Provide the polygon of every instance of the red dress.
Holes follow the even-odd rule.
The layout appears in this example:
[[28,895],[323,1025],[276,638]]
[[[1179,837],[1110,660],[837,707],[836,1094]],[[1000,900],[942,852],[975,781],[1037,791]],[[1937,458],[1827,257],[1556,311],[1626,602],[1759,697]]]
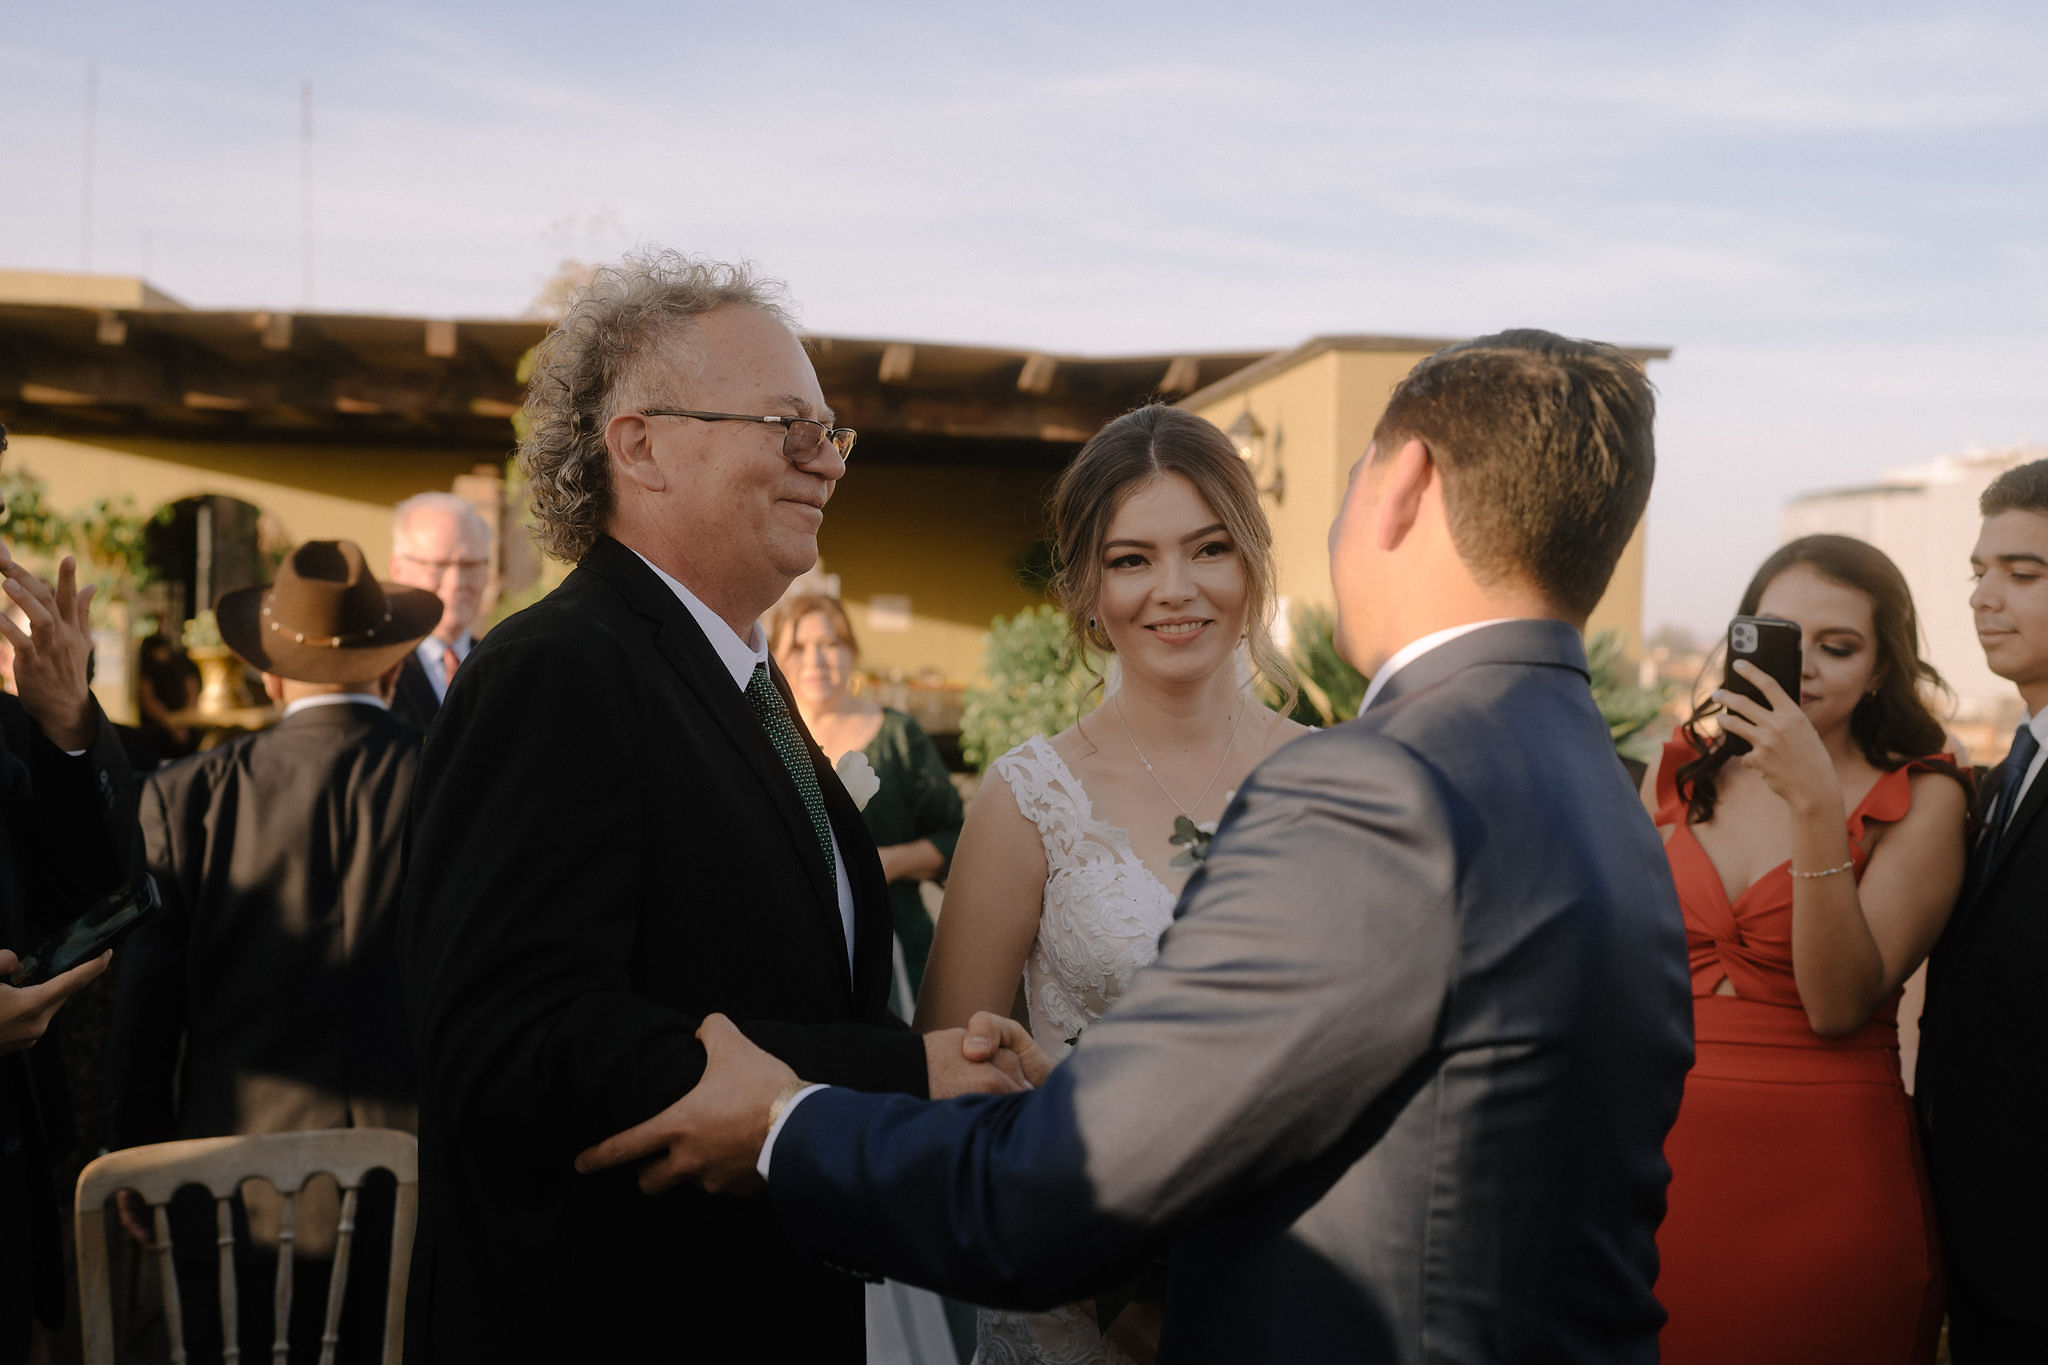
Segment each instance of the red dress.
[[[1940,1263],[1930,1194],[1909,1098],[1901,1083],[1896,1025],[1897,991],[1862,1029],[1847,1038],[1826,1039],[1812,1032],[1796,991],[1791,952],[1793,889],[1789,863],[1771,869],[1730,904],[1720,875],[1692,832],[1676,790],[1676,770],[1695,754],[1680,734],[1664,750],[1658,788],[1658,824],[1676,826],[1666,846],[1686,926],[1694,1000],[1696,1057],[1665,1152],[1672,1170],[1667,1214],[1658,1237],[1661,1265],[1656,1294],[1670,1315],[1659,1341],[1664,1365],[1888,1365],[1932,1362],[1942,1313]],[[1912,767],[1884,774],[1847,820],[1856,878],[1862,877],[1866,825],[1900,820],[1910,808]],[[1737,994],[1713,993],[1725,977]]]

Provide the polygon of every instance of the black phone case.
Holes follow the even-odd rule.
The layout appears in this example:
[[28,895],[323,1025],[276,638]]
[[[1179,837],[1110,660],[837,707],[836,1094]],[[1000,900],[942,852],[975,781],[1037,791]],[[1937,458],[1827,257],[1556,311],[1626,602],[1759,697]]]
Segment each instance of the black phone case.
[[20,964],[8,983],[18,987],[35,986],[95,958],[114,945],[158,910],[161,903],[153,880],[147,875],[103,898],[28,953],[19,955]]
[[[1800,679],[1803,668],[1801,629],[1795,622],[1769,617],[1738,616],[1731,621],[1727,637],[1727,662],[1722,687],[1769,709],[1760,688],[1735,671],[1734,663],[1745,659],[1766,672],[1795,703],[1800,693]],[[1735,754],[1748,753],[1751,747],[1748,741],[1730,733],[1728,737],[1728,752]]]

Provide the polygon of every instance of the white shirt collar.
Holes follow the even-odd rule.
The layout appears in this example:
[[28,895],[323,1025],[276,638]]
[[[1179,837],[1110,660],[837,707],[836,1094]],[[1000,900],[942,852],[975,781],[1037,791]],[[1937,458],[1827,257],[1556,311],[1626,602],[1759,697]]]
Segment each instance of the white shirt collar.
[[1432,633],[1411,642],[1395,652],[1373,677],[1359,707],[1361,715],[1370,708],[1377,696],[1399,671],[1428,652],[1474,631],[1520,618],[1494,618],[1459,625]]
[[2028,716],[2027,725],[2044,751],[2048,751],[2048,706]]
[[298,699],[285,706],[281,718],[287,718],[300,711],[320,707],[350,704],[360,704],[374,707],[380,710],[389,710],[388,704],[383,699],[373,693],[350,693],[322,694]]
[[635,550],[636,555],[669,587],[690,613],[733,678],[736,687],[744,691],[756,667],[768,660],[765,637],[757,620],[750,628],[748,639],[742,640],[725,621],[694,595],[686,586]]
[[2027,724],[2039,746],[2028,768],[2025,783],[2030,786],[2033,779],[2042,769],[2044,761],[2048,761],[2048,706],[2028,716]]

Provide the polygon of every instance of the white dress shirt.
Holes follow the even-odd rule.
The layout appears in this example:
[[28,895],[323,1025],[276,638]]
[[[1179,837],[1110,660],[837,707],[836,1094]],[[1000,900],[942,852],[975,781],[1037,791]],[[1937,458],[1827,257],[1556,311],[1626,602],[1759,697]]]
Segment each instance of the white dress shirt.
[[[2028,791],[2048,759],[2048,706],[2028,716],[2027,724],[2039,746],[2027,770],[2014,802],[2015,809],[2024,801]],[[2005,811],[1991,811],[1989,823],[2002,824],[2007,816]]]
[[1432,633],[1411,642],[1395,652],[1374,675],[1358,708],[1361,714],[1370,708],[1377,696],[1398,672],[1416,659],[1440,646],[1479,629],[1523,618],[1495,618],[1452,627]]
[[446,652],[452,647],[458,665],[465,660],[475,643],[472,635],[466,630],[452,646],[432,635],[427,636],[416,648],[415,653],[424,673],[432,688],[438,701],[444,701],[451,679],[445,663]]
[[329,706],[356,704],[371,706],[381,710],[389,710],[387,702],[380,696],[368,693],[349,692],[345,693],[323,694],[300,698],[286,705],[279,719],[285,719],[300,711]]
[[[748,639],[742,640],[728,624],[694,595],[686,586],[636,551],[636,555],[666,584],[692,615],[742,694],[756,667],[768,661],[764,632],[757,621],[751,626]],[[844,855],[837,841],[836,831],[831,831],[836,896],[850,974],[853,968],[854,922],[854,903]]]

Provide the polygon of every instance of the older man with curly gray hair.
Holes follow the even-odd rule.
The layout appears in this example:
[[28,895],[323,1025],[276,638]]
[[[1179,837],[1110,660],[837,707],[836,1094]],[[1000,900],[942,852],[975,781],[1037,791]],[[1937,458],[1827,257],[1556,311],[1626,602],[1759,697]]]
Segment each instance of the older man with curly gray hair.
[[879,861],[857,811],[797,717],[757,620],[817,557],[816,536],[855,439],[836,423],[777,287],[746,268],[661,251],[599,271],[539,349],[521,452],[545,549],[579,566],[552,595],[492,630],[454,677],[422,758],[406,903],[406,973],[422,1077],[422,1210],[408,1327],[408,1361],[646,1359],[675,1354],[710,1323],[760,1332],[760,1353],[812,1362],[863,1359],[862,1286],[795,1254],[761,1200],[742,1207],[640,1193],[631,1174],[577,1175],[576,1152],[615,1131],[666,1112],[703,1074],[702,1018],[723,1012],[801,1073],[862,1089],[937,1095],[1017,1088],[1016,1071],[966,1061],[961,1030],[918,1038],[887,1013],[891,913]]

